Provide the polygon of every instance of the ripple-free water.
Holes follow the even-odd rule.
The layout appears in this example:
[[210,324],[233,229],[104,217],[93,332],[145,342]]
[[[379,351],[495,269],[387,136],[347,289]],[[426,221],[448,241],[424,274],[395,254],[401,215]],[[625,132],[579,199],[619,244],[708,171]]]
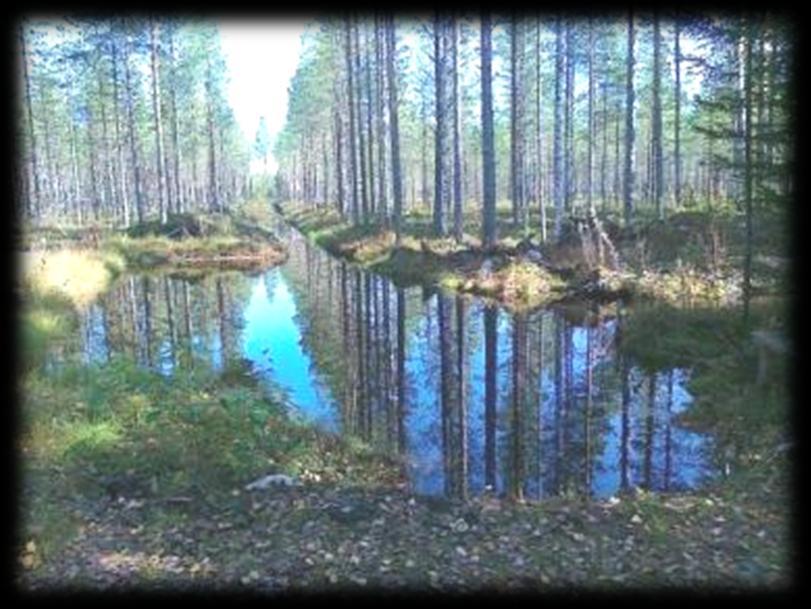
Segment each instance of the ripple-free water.
[[[252,372],[271,390],[280,391],[299,415],[328,430],[359,435],[381,450],[404,457],[409,485],[416,493],[454,496],[475,495],[490,487],[498,493],[537,498],[570,492],[605,498],[633,485],[658,491],[697,487],[712,476],[712,436],[680,428],[674,417],[690,406],[687,371],[676,368],[645,374],[616,349],[621,318],[578,319],[554,309],[519,315],[485,305],[482,301],[415,288],[399,289],[387,280],[335,259],[292,232],[288,262],[259,274],[221,273],[193,280],[167,275],[128,276],[84,313],[81,326],[82,354],[88,360],[102,360],[122,351],[167,374],[190,354],[208,359],[217,370],[231,363],[249,362]],[[492,392],[486,391],[489,369]]]

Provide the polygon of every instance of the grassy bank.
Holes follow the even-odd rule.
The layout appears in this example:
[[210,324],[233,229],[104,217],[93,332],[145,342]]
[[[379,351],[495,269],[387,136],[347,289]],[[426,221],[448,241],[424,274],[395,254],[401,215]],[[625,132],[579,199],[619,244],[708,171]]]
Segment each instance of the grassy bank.
[[457,290],[496,300],[511,309],[527,309],[536,308],[561,298],[565,284],[560,274],[532,262],[518,253],[509,245],[518,241],[506,239],[494,252],[484,252],[479,244],[467,239],[458,245],[453,239],[432,237],[429,225],[420,213],[408,216],[400,246],[396,248],[394,232],[376,223],[355,227],[343,220],[334,210],[314,209],[288,204],[280,207],[283,217],[319,245],[331,253],[391,278],[399,286],[428,285]]
[[258,199],[244,204],[229,213],[221,214],[170,214],[166,223],[150,220],[126,229],[114,229],[98,226],[82,228],[41,227],[26,234],[21,245],[26,256],[34,256],[64,250],[97,250],[102,257],[118,257],[129,270],[147,270],[162,266],[241,269],[263,268],[284,261],[287,252],[270,227],[270,213],[266,202]]
[[[737,213],[726,208],[680,212],[664,222],[641,216],[633,227],[622,229],[608,218],[603,224],[619,256],[621,268],[609,268],[607,258],[599,263],[594,245],[583,241],[572,224],[566,226],[561,244],[539,243],[537,235],[512,226],[510,209],[502,204],[498,209],[499,244],[490,252],[482,250],[478,214],[467,215],[464,224],[463,242],[433,237],[430,216],[421,208],[405,215],[402,242],[396,249],[393,231],[377,222],[354,227],[332,209],[314,208],[290,202],[278,206],[285,219],[329,252],[390,277],[398,285],[435,285],[492,298],[511,309],[535,308],[555,301],[588,299],[611,300],[624,296],[663,301],[676,305],[735,304],[741,299],[743,242],[742,221]],[[770,217],[760,222],[753,278],[755,293],[774,293],[788,288],[784,233],[780,219]],[[529,225],[534,227],[538,220],[531,214]]]

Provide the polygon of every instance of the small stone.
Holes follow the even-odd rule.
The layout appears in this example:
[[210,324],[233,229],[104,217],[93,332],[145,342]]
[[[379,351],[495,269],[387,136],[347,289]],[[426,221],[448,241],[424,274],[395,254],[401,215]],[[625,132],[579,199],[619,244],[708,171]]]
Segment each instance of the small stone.
[[466,557],[467,553],[465,549],[461,546],[457,546],[455,549],[456,553],[462,557]]
[[466,521],[462,518],[459,518],[451,524],[451,529],[455,532],[459,533],[468,531],[470,527]]
[[634,524],[641,524],[642,522],[642,518],[637,514],[635,514],[631,517],[630,522]]

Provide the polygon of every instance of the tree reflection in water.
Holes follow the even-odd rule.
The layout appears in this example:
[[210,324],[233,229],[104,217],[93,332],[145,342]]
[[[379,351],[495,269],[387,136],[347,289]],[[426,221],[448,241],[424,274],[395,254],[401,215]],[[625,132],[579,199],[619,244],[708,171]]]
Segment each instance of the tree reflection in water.
[[610,316],[591,309],[577,313],[560,309],[513,314],[475,299],[417,288],[403,288],[331,257],[292,234],[288,262],[258,275],[223,273],[205,276],[151,275],[124,278],[82,317],[81,355],[102,362],[117,353],[129,354],[142,364],[169,373],[202,357],[219,370],[249,366],[255,376],[282,389],[302,414],[331,429],[358,436],[379,450],[402,456],[414,491],[461,498],[490,491],[518,499],[572,493],[603,497],[638,486],[654,490],[671,490],[694,486],[715,475],[709,456],[713,438],[678,427],[673,419],[691,403],[685,388],[687,372],[676,369],[643,372],[617,348],[627,310]]

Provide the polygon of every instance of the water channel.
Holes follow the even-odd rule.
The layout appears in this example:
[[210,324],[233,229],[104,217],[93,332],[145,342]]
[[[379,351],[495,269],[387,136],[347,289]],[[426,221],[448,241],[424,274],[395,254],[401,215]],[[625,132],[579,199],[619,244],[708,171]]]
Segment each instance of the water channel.
[[292,230],[284,230],[290,253],[287,263],[257,274],[231,272],[192,277],[166,273],[125,276],[81,317],[81,355],[88,361],[103,361],[120,352],[167,374],[196,358],[205,358],[217,369],[241,365],[297,415],[333,432],[355,434],[382,451],[402,458],[409,487],[417,494],[464,497],[492,489],[496,494],[537,498],[572,493],[604,498],[635,486],[664,491],[697,487],[717,475],[712,461],[713,437],[680,427],[674,418],[692,404],[686,385],[690,371],[675,368],[644,373],[617,349],[623,315],[573,315],[557,308],[517,315],[474,299],[418,288],[398,288],[388,280],[334,258]]

